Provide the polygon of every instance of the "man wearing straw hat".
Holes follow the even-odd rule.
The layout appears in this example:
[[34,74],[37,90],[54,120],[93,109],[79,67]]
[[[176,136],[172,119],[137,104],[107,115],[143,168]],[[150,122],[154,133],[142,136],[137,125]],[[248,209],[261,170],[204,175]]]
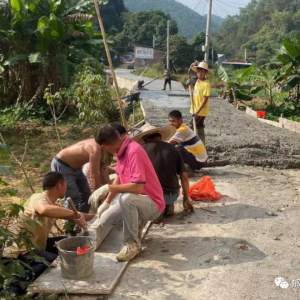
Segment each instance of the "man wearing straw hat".
[[165,212],[161,215],[157,221],[157,223],[161,221],[166,216],[174,215],[174,204],[178,198],[180,187],[177,175],[180,176],[183,192],[183,206],[186,212],[190,213],[193,212],[193,206],[189,198],[189,182],[182,157],[178,150],[167,142],[175,133],[177,129],[171,126],[163,127],[156,127],[146,124],[141,128],[143,132],[132,139],[138,142],[144,148],[152,163],[162,187],[166,206]]
[[209,101],[211,90],[211,85],[209,81],[206,77],[207,75],[211,75],[213,74],[211,70],[210,71],[206,62],[202,61],[196,66],[191,68],[191,70],[197,73],[198,78],[194,88],[193,99],[192,108],[191,106],[190,112],[195,119],[196,123],[197,134],[205,146],[205,141],[204,120],[208,115],[210,111],[210,105]]
[[124,243],[119,253],[116,257],[118,261],[127,261],[132,259],[142,251],[139,235],[139,230],[145,222],[155,220],[165,208],[165,204],[162,189],[152,164],[144,149],[129,137],[122,138],[111,125],[104,125],[96,134],[95,140],[98,144],[109,152],[117,154],[117,161],[116,174],[113,184],[107,184],[101,187],[92,194],[89,200],[94,206],[107,195],[106,200],[102,203],[97,212],[100,223],[97,230],[101,233],[102,241],[112,228],[114,224],[118,224],[121,220],[123,221]]

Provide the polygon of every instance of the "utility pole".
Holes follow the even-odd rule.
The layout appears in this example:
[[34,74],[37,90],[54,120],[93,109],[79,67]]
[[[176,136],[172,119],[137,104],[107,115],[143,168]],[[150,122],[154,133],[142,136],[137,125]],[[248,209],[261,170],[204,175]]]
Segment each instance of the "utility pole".
[[206,36],[205,49],[205,57],[204,59],[208,64],[209,60],[209,51],[210,39],[211,23],[212,5],[212,0],[208,0],[209,2],[207,18]]
[[170,41],[169,36],[170,27],[169,20],[167,22],[167,67],[169,70],[169,45]]

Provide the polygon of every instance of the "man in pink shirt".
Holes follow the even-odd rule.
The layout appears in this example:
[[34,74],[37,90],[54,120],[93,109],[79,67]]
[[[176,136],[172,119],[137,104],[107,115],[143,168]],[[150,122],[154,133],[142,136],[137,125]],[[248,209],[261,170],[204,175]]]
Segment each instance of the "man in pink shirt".
[[116,177],[113,184],[108,184],[101,187],[92,194],[90,203],[94,203],[104,197],[108,194],[107,198],[99,208],[97,213],[100,220],[100,229],[103,233],[101,235],[103,240],[110,230],[122,220],[124,233],[124,244],[120,252],[116,257],[118,261],[127,261],[133,258],[142,251],[141,243],[139,237],[139,229],[148,221],[156,219],[165,208],[165,202],[163,196],[163,191],[153,166],[146,152],[139,144],[127,137],[123,138],[109,125],[104,125],[97,133],[95,139],[99,145],[109,152],[117,154],[117,160]]

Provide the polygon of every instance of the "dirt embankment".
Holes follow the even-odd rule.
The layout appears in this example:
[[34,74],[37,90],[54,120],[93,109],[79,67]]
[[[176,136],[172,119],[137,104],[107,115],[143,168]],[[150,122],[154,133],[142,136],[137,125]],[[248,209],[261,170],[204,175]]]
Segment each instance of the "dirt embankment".
[[[241,165],[248,165],[255,166],[272,167],[281,169],[296,168],[300,168],[300,134],[265,124],[254,118],[247,115],[243,112],[235,109],[226,101],[216,98],[211,98],[211,112],[205,121],[206,129],[206,147],[209,155],[208,166]],[[166,126],[168,122],[167,118],[168,114],[172,109],[154,106],[151,102],[144,100],[143,105],[146,112],[146,121],[157,126]],[[186,123],[190,122],[190,114],[188,108],[180,108]],[[173,109],[179,109],[175,107]]]

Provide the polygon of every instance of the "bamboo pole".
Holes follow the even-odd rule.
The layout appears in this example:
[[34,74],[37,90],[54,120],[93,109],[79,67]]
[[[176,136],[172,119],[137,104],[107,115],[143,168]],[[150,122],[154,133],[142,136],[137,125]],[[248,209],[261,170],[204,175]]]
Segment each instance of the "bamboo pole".
[[[191,87],[191,85],[189,85],[189,89],[190,99],[192,108],[192,112],[194,115],[194,104],[192,92]],[[193,125],[194,132],[197,134],[196,125],[196,121],[194,117],[192,117]]]
[[125,118],[124,111],[122,103],[119,89],[115,74],[114,69],[111,58],[110,54],[109,49],[106,38],[105,31],[101,17],[99,7],[97,1],[98,0],[93,0],[100,27],[106,52],[107,57],[112,75],[116,90],[120,111],[122,122],[124,127],[127,128],[126,120]]

